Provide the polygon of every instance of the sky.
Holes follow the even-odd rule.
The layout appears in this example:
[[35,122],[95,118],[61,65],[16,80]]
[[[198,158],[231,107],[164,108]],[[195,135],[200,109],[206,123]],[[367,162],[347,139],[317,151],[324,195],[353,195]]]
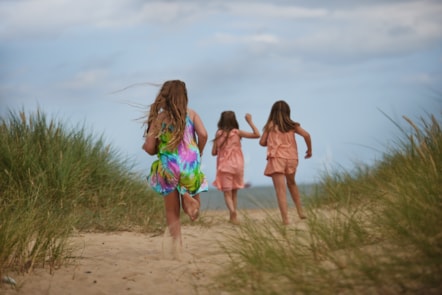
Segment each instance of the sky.
[[[6,116],[9,111],[35,112],[38,108],[48,116],[75,128],[82,126],[96,136],[104,138],[140,175],[146,175],[154,158],[141,149],[143,142],[142,118],[165,80],[182,79],[188,87],[189,106],[199,114],[209,134],[209,138],[202,160],[202,167],[210,183],[215,179],[216,159],[210,153],[220,114],[227,109],[235,112],[241,129],[251,131],[243,116],[250,113],[258,129],[262,130],[274,102],[283,99],[290,104],[292,118],[311,134],[313,146],[313,158],[303,159],[306,147],[302,137],[297,137],[300,158],[296,179],[298,183],[318,182],[326,172],[351,171],[361,165],[372,165],[402,137],[396,123],[407,128],[403,115],[417,121],[431,113],[440,118],[442,106],[442,1],[434,0],[328,0],[310,1],[210,0],[166,1],[115,0],[0,0],[0,116]],[[257,139],[242,139],[245,162],[245,180],[253,185],[271,185],[271,179],[263,175],[266,162],[266,149],[260,146]]]

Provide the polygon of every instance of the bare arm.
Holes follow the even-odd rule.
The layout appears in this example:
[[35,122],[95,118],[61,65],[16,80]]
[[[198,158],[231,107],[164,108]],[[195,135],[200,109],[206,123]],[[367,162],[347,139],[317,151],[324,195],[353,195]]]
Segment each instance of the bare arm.
[[256,126],[255,125],[252,120],[252,116],[251,115],[247,113],[245,116],[245,119],[251,128],[252,128],[253,132],[248,132],[240,130],[239,129],[239,133],[240,137],[251,138],[258,138],[260,137],[260,133]]
[[268,130],[265,130],[262,135],[260,139],[259,144],[262,146],[267,146],[268,132]]
[[142,149],[146,151],[149,155],[155,155],[158,151],[157,140],[155,137],[155,136],[151,130],[151,128],[147,128],[149,129],[146,131],[145,141],[142,147]]
[[198,114],[194,111],[189,109],[189,111],[190,115],[195,127],[195,131],[197,135],[197,143],[200,153],[201,157],[208,139],[208,135],[204,125],[201,119]]
[[[217,154],[217,147],[216,140],[213,141],[213,142],[211,154],[213,155],[211,156],[216,156]],[[216,134],[215,137],[216,139]]]
[[307,147],[307,152],[306,150],[305,158],[307,159],[312,157],[312,146],[310,134],[300,126],[297,126],[295,130],[296,133],[303,137]]
[[264,127],[264,131],[260,139],[259,144],[262,146],[267,146],[267,143],[269,132],[273,127],[273,123],[271,121],[269,124]]

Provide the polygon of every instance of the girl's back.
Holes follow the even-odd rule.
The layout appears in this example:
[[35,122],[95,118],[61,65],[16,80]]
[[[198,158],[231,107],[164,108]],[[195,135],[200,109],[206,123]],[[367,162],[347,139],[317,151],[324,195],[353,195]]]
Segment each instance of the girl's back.
[[233,129],[229,132],[221,130],[217,130],[216,137],[217,139],[215,143],[217,146],[217,153],[218,151],[217,162],[218,170],[222,172],[231,173],[236,174],[243,170],[244,165],[244,161],[243,156],[241,145],[241,138],[238,129]]
[[268,149],[267,150],[267,158],[274,157],[282,158],[287,159],[298,159],[298,155],[297,144],[295,138],[295,131],[293,130],[286,132],[281,132],[275,129],[268,133],[267,144]]

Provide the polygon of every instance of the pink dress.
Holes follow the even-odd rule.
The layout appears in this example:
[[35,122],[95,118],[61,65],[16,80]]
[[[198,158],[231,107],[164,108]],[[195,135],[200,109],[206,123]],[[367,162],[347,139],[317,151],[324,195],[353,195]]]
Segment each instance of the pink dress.
[[290,174],[295,174],[298,163],[298,155],[297,144],[295,139],[295,135],[294,131],[291,131],[284,133],[277,131],[270,131],[268,135],[267,144],[267,164],[264,173],[266,176],[270,176],[275,173]]
[[217,146],[217,163],[216,178],[213,184],[217,189],[223,191],[244,188],[244,159],[241,144],[241,139],[238,129],[232,129],[229,134],[227,140],[226,137],[227,133],[224,131],[218,130],[215,137],[218,138],[215,143]]

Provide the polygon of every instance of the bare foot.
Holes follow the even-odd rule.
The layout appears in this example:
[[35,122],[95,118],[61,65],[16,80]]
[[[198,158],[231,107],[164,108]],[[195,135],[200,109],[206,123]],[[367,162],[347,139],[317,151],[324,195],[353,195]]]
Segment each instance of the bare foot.
[[182,196],[183,202],[183,209],[186,214],[190,217],[191,221],[195,221],[198,218],[199,214],[199,209],[200,205],[198,201],[190,196],[188,193],[186,193]]
[[297,212],[300,219],[305,219],[307,218],[302,209],[300,211],[297,207]]
[[230,219],[229,222],[230,223],[234,225],[240,225],[240,224],[239,220],[235,219]]
[[235,225],[239,225],[240,223],[237,218],[237,213],[235,212],[231,213],[230,212],[230,217],[229,222]]
[[307,219],[306,215],[305,214],[301,212],[302,213],[298,213],[299,218],[302,219]]

